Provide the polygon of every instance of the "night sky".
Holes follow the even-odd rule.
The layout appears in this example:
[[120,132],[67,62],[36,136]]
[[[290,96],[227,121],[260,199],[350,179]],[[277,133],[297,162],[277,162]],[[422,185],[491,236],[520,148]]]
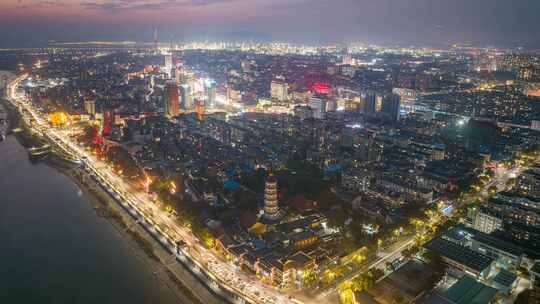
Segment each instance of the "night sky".
[[456,43],[467,43],[482,46],[513,46],[540,47],[540,0],[281,0],[0,0],[0,47],[44,45],[48,40],[65,41],[115,40],[152,41],[153,29],[158,27],[161,41],[243,40],[305,42],[309,43],[351,41],[358,41],[385,44],[418,45],[446,45]]

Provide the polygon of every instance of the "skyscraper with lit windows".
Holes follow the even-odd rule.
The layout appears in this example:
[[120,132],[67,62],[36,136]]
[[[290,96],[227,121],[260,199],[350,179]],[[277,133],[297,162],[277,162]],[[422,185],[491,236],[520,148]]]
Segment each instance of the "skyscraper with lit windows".
[[310,106],[312,109],[313,113],[313,117],[316,119],[325,119],[326,117],[326,111],[327,103],[326,96],[325,96],[319,94],[312,96],[310,99]]
[[175,82],[169,82],[166,84],[165,91],[165,113],[168,117],[172,117],[180,115],[179,114],[179,96],[178,87]]
[[271,96],[273,99],[277,99],[279,101],[286,101],[288,98],[288,86],[286,82],[280,81],[275,80],[271,82],[270,92]]
[[366,114],[374,114],[376,111],[376,93],[373,91],[368,91],[363,94],[362,103],[363,112]]
[[385,114],[388,118],[389,117],[392,122],[396,122],[399,121],[400,115],[400,96],[396,94],[386,94],[382,99],[382,105],[381,112]]
[[189,85],[187,84],[182,84],[180,87],[180,97],[182,105],[184,110],[193,110],[195,106],[192,95],[191,94],[191,89]]

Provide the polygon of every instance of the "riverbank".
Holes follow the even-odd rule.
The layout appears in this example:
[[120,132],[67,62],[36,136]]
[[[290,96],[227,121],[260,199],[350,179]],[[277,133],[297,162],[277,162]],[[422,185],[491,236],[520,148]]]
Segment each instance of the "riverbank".
[[[195,294],[190,290],[201,290],[195,286],[188,286],[181,280],[194,282],[198,280],[187,275],[189,272],[176,262],[174,256],[172,256],[119,205],[112,196],[108,193],[82,169],[63,164],[53,153],[48,159],[44,160],[47,165],[62,173],[76,183],[78,187],[91,204],[97,216],[105,218],[114,228],[118,234],[135,256],[143,262],[153,273],[157,281],[174,293],[180,303],[187,304],[217,303],[210,294],[201,296]],[[22,146],[28,147],[42,143],[39,137],[31,135],[28,128],[22,124],[18,111],[8,102],[2,101],[9,115],[10,129],[17,128],[21,130],[13,135]]]
[[202,304],[201,300],[193,293],[175,276],[171,275],[171,271],[167,264],[174,262],[174,257],[172,257],[166,252],[161,247],[144,229],[118,205],[110,195],[103,190],[99,184],[85,174],[85,172],[79,169],[73,169],[57,168],[64,174],[71,178],[79,187],[85,196],[88,197],[97,215],[106,219],[114,227],[131,249],[133,253],[151,269],[157,280],[174,292],[181,303],[185,303]]

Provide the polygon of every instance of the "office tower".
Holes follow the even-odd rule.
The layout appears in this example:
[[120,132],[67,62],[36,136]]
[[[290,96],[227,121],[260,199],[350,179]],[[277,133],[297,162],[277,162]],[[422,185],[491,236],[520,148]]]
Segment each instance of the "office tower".
[[316,119],[325,119],[326,117],[326,107],[327,103],[326,101],[326,97],[318,94],[313,96],[310,99],[310,106],[312,109],[313,113],[313,117]]
[[196,87],[198,87],[197,81],[193,75],[189,75],[191,76],[188,76],[187,83],[190,89],[190,94],[194,95],[195,93]]
[[382,106],[383,96],[377,94],[375,100],[375,112],[377,112],[377,113],[382,111]]
[[399,121],[400,115],[400,96],[396,94],[386,94],[382,99],[382,107],[381,111],[387,116],[390,118],[392,122],[395,122]]
[[91,99],[85,99],[84,104],[84,108],[86,113],[92,116],[96,115],[95,114],[95,101]]
[[373,91],[366,91],[363,100],[363,112],[366,114],[374,114],[376,111],[376,93]]
[[212,80],[208,79],[204,79],[203,81],[204,95],[205,93],[206,102],[205,107],[214,108],[215,108],[216,104],[216,83]]
[[183,109],[188,110],[193,110],[195,106],[192,95],[191,94],[191,89],[189,85],[187,84],[182,84],[180,87],[180,99],[183,106]]
[[277,181],[272,172],[270,172],[265,184],[265,190],[263,214],[263,219],[269,222],[274,222],[279,219],[280,215],[280,211],[278,203],[277,190]]
[[179,114],[179,98],[178,87],[175,82],[169,82],[166,84],[165,91],[166,98],[165,107],[165,114],[170,117],[178,116]]
[[174,73],[173,77],[177,83],[182,83],[184,82],[183,75],[182,67],[178,66],[180,67],[175,68],[175,75]]
[[171,55],[170,53],[165,55],[165,71],[167,74],[169,79],[173,77],[172,72],[173,68],[173,64],[172,53]]
[[288,98],[288,85],[284,82],[275,80],[271,82],[270,92],[271,96],[271,98],[276,99],[280,101],[286,101]]

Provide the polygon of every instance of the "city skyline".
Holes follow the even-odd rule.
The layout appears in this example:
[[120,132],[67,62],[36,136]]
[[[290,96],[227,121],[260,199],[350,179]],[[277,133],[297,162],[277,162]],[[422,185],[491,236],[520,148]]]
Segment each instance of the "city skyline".
[[534,13],[540,10],[540,5],[537,1],[525,0],[510,4],[501,0],[490,1],[486,0],[467,1],[461,0],[452,2],[419,0],[393,1],[341,0],[337,1],[317,0],[259,0],[255,1],[237,0],[97,0],[91,1],[69,0],[40,1],[36,0],[7,0],[0,4],[0,47],[20,47],[43,46],[52,41],[67,42],[101,40],[127,40],[141,42],[153,41],[154,28],[159,29],[161,41],[228,40],[279,41],[313,43],[360,41],[379,44],[450,45],[456,43],[486,46],[523,47],[536,48],[540,46],[540,36],[535,30],[540,24]]
[[350,304],[371,303],[540,304],[540,40],[539,1],[527,0],[282,0],[0,0],[0,172],[2,259],[6,264],[1,303],[52,302],[57,303],[268,304]]

